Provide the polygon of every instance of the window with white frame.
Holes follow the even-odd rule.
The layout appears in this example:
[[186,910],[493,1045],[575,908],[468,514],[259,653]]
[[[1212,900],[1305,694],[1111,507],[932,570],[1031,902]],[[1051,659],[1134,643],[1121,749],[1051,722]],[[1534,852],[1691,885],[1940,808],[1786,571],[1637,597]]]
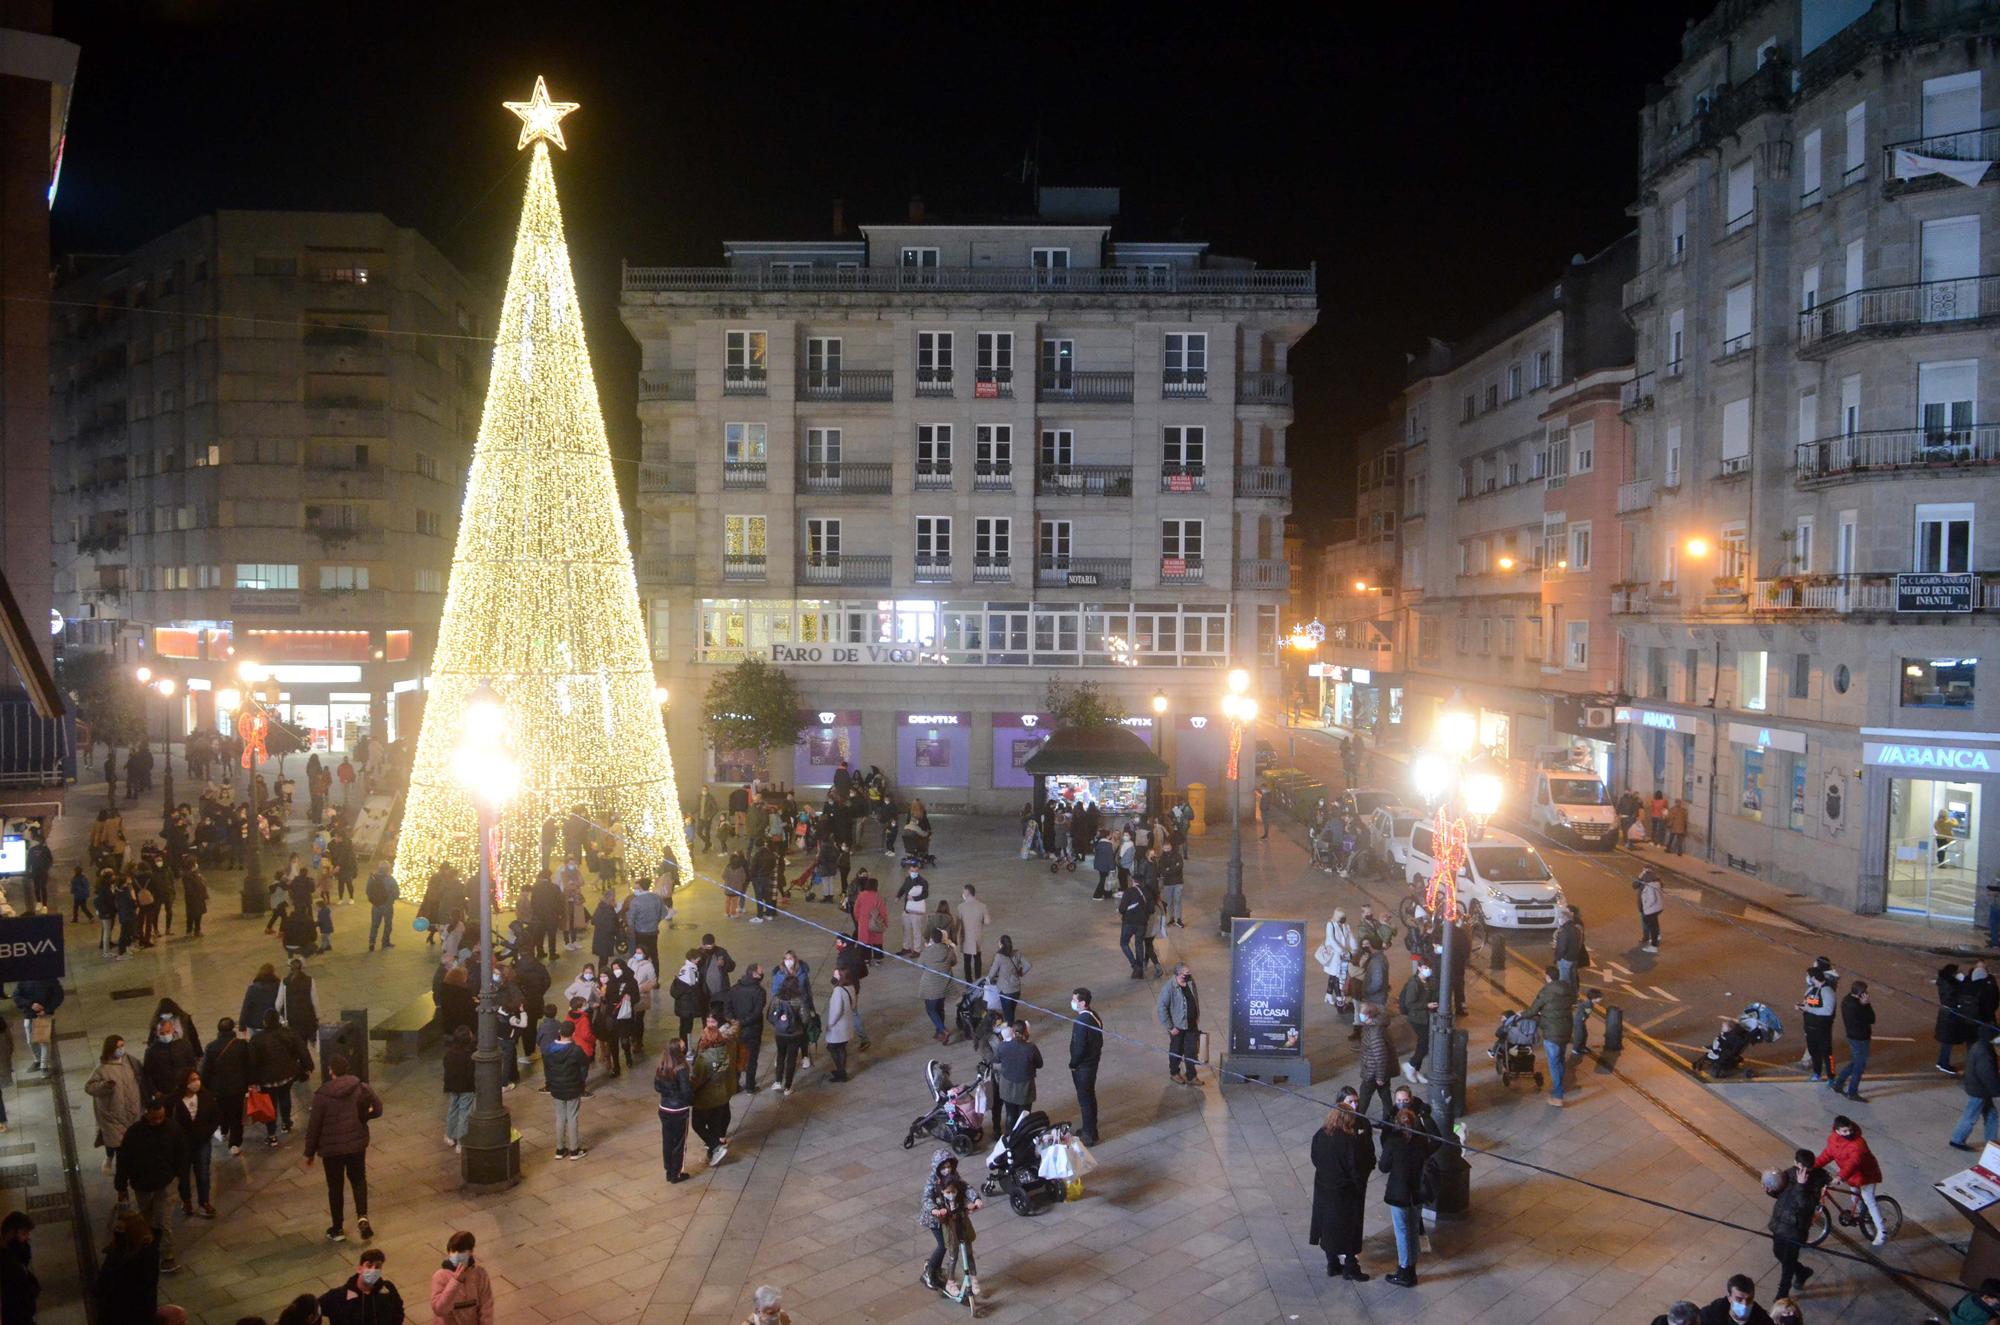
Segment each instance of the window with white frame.
[[1801,186],[1800,203],[1802,207],[1814,205],[1820,201],[1822,188],[1821,166],[1822,144],[1822,133],[1818,128],[1805,133],[1800,145],[1799,160]]
[[1478,641],[1477,650],[1479,654],[1484,655],[1490,654],[1492,650],[1493,620],[1490,616],[1483,616],[1479,618],[1478,629]]
[[1796,442],[1801,445],[1816,440],[1818,427],[1817,418],[1817,390],[1813,389],[1801,393],[1797,402],[1797,421]]
[[1919,421],[1925,436],[1925,446],[1934,452],[1942,448],[1963,450],[1969,456],[1973,441],[1978,370],[1978,360],[1919,363],[1918,382]]
[[1161,555],[1164,560],[1181,560],[1191,566],[1200,564],[1203,554],[1203,521],[1198,519],[1170,519],[1161,521]]
[[1974,506],[1970,503],[1922,503],[1915,507],[1915,534],[1914,569],[1919,572],[1961,574],[1971,572],[1974,549]]
[[1040,370],[1044,380],[1042,389],[1058,392],[1073,391],[1075,384],[1075,343],[1073,339],[1062,338],[1042,340]]
[[1542,564],[1545,568],[1554,570],[1562,568],[1567,559],[1567,534],[1568,528],[1565,512],[1553,512],[1544,514],[1542,546],[1541,550]]
[[443,572],[433,568],[419,568],[414,571],[413,587],[415,592],[437,594],[443,593],[445,586]]
[[1008,565],[1011,559],[1011,517],[981,517],[975,518],[975,564]]
[[1585,669],[1589,664],[1589,645],[1590,623],[1587,619],[1582,621],[1572,620],[1564,623],[1565,639],[1565,667],[1572,670]]
[[1814,545],[1814,517],[1810,515],[1801,515],[1796,518],[1793,534],[1791,557],[1794,567],[1803,572],[1812,570]]
[[1570,431],[1570,472],[1575,476],[1594,472],[1595,421],[1585,421],[1573,425]]
[[234,588],[261,591],[280,590],[295,590],[299,588],[298,568],[297,564],[253,564],[237,563],[235,570]]
[[939,267],[940,250],[936,247],[906,246],[900,249],[899,264],[903,269],[935,269]]
[[982,424],[977,426],[975,437],[975,471],[978,476],[994,478],[1011,475],[1012,467],[1012,426],[1007,424]]
[[1498,652],[1501,657],[1510,658],[1514,655],[1516,644],[1516,619],[1511,616],[1500,618],[1500,636]]
[[1170,332],[1164,334],[1163,382],[1170,394],[1177,391],[1198,395],[1205,387],[1207,372],[1207,333]]
[[764,465],[768,458],[768,425],[763,423],[733,422],[725,424],[725,462],[726,466]]
[[976,380],[983,382],[1010,383],[1013,375],[1014,334],[1010,332],[997,332],[981,331],[976,334],[975,346],[976,356]]
[[1867,121],[1866,106],[1864,102],[1851,106],[1845,114],[1845,132],[1842,185],[1850,184],[1865,176],[1866,168],[1866,135]]
[[1857,238],[1846,244],[1844,252],[1844,281],[1843,292],[1851,294],[1864,288],[1865,280],[1865,238]]
[[1684,195],[1672,202],[1669,207],[1668,228],[1668,239],[1669,243],[1667,260],[1670,266],[1679,262],[1685,257],[1688,228],[1688,198]]
[[1041,432],[1040,466],[1062,473],[1074,464],[1075,435],[1073,429],[1063,428],[1045,428]]
[[918,565],[948,565],[951,559],[951,517],[920,516],[915,520],[915,550]]
[[1922,136],[1927,139],[1977,131],[1982,127],[1981,95],[1981,72],[1974,70],[1925,80],[1922,90]]
[[1755,208],[1754,163],[1747,159],[1731,167],[1727,175],[1725,201],[1724,234],[1732,234],[1755,222]]
[[809,427],[806,433],[806,459],[809,477],[837,478],[842,455],[842,429],[835,427]]
[[814,336],[807,339],[807,356],[808,388],[832,389],[838,387],[843,357],[843,342],[841,338]]
[[1754,294],[1754,282],[1744,281],[1728,288],[1725,297],[1722,355],[1728,356],[1749,348],[1753,344]]
[[1541,350],[1536,357],[1536,388],[1546,388],[1554,383],[1554,355],[1552,350]]
[[925,423],[917,426],[916,473],[920,479],[928,477],[949,477],[952,472],[952,425],[947,423]]
[[1568,537],[1569,549],[1568,553],[1569,569],[1575,571],[1590,569],[1592,553],[1592,527],[1590,522],[1577,522],[1569,526]]
[[841,521],[837,518],[809,518],[806,522],[806,540],[807,564],[812,567],[830,567],[839,565],[841,550]]
[[734,514],[724,516],[724,554],[729,561],[754,561],[761,564],[767,552],[766,529],[766,517],[760,514]]
[[1042,273],[1067,271],[1070,267],[1071,252],[1067,247],[1033,247],[1031,251],[1031,267],[1036,271]]
[[917,332],[917,381],[919,390],[930,388],[948,388],[953,380],[953,362],[954,332],[929,330]]
[[1664,372],[1667,377],[1679,377],[1684,371],[1685,337],[1685,310],[1675,309],[1668,314],[1666,327]]
[[1853,436],[1859,432],[1860,412],[1862,405],[1862,379],[1860,374],[1849,374],[1842,378],[1840,384],[1840,433],[1844,436]]
[[766,332],[753,330],[728,330],[726,334],[725,387],[743,387],[760,386],[766,382],[768,363],[767,359],[768,337]]
[[1728,474],[1744,472],[1750,468],[1750,444],[1751,424],[1750,401],[1747,397],[1726,402],[1723,407],[1722,418],[1721,473]]
[[1760,711],[1766,710],[1769,656],[1768,651],[1739,650],[1737,659],[1738,707],[1745,710]]
[[1719,534],[1718,567],[1721,574],[1728,577],[1742,576],[1748,568],[1747,525],[1741,522],[1733,522],[1722,526]]
[[320,565],[319,570],[319,581],[321,590],[365,590],[369,588],[369,568],[365,566],[339,565]]
[[1041,519],[1038,525],[1038,554],[1048,568],[1058,570],[1066,569],[1072,550],[1072,522],[1067,519]]
[[1810,312],[1817,307],[1819,300],[1821,269],[1818,264],[1811,264],[1804,269],[1801,281],[1800,312]]
[[1523,373],[1522,366],[1517,363],[1509,366],[1507,373],[1507,397],[1509,401],[1517,400],[1523,395]]
[[1175,425],[1163,428],[1163,473],[1170,475],[1202,475],[1205,471],[1206,447],[1206,426]]

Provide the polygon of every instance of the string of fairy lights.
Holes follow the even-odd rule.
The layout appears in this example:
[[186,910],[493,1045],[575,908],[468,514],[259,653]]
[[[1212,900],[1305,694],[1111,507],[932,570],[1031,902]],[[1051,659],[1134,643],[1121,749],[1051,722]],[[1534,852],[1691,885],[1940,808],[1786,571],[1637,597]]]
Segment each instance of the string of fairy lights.
[[503,900],[518,895],[537,872],[543,824],[577,808],[624,840],[633,859],[652,863],[672,855],[688,875],[692,870],[625,525],[584,333],[548,144],[563,146],[559,122],[576,104],[551,102],[539,78],[531,101],[505,104],[522,119],[521,143],[532,155],[512,264],[495,336],[487,399],[472,459],[394,869],[406,896],[416,900],[440,865],[464,868],[477,859],[478,814],[451,767],[469,698],[484,682],[502,696],[508,744],[520,770],[519,790],[499,812],[498,875]]

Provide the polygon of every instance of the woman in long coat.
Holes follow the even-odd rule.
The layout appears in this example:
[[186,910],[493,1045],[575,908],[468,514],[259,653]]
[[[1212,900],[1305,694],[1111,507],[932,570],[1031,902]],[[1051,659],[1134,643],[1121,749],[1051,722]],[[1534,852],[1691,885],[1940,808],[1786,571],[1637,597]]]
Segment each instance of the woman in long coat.
[[1362,1241],[1367,1183],[1377,1161],[1367,1122],[1349,1108],[1335,1108],[1311,1140],[1311,1156],[1314,1168],[1314,1191],[1309,1242],[1322,1248],[1326,1255],[1328,1276],[1364,1283],[1371,1277],[1360,1269],[1357,1254]]

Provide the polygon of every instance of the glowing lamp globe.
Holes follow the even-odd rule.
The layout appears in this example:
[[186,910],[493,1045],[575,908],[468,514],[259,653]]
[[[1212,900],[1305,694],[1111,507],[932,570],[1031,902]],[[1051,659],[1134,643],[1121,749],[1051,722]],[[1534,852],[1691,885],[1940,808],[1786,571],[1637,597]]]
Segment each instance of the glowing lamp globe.
[[1462,792],[1467,812],[1482,817],[1489,817],[1497,813],[1502,799],[1503,786],[1500,777],[1490,773],[1476,773],[1467,776],[1462,783]]
[[1433,802],[1441,797],[1450,784],[1452,775],[1449,763],[1436,754],[1426,753],[1417,756],[1409,768],[1413,786],[1426,802]]
[[1458,710],[1448,710],[1440,715],[1434,737],[1435,743],[1447,754],[1462,755],[1471,751],[1477,742],[1477,726],[1475,717],[1471,713]]

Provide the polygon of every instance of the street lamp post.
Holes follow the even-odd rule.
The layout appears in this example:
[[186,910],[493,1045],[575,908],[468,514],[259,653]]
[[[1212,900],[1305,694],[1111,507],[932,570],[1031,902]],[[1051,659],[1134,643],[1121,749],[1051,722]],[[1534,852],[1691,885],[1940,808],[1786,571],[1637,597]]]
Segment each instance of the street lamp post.
[[478,1045],[473,1057],[475,1100],[461,1147],[462,1182],[475,1191],[498,1191],[518,1183],[520,1175],[519,1145],[503,1100],[503,1077],[499,1035],[498,986],[494,979],[492,846],[498,815],[517,787],[518,768],[507,748],[504,711],[497,691],[483,681],[467,701],[460,744],[454,756],[454,777],[471,795],[478,817],[480,916],[480,972]]
[[[162,734],[163,792],[162,829],[163,837],[173,814],[174,792],[171,749],[171,706],[163,706]],[[142,666],[136,669],[135,676],[142,687],[168,701],[177,692],[177,682],[173,677],[155,675],[148,667]]]
[[1228,689],[1222,700],[1223,711],[1231,725],[1231,743],[1228,769],[1230,784],[1231,847],[1226,874],[1226,889],[1219,917],[1219,931],[1227,937],[1231,932],[1233,920],[1250,913],[1243,889],[1242,830],[1242,780],[1240,774],[1240,757],[1243,734],[1247,726],[1253,733],[1252,765],[1255,766],[1254,723],[1258,709],[1256,700],[1248,695],[1249,675],[1243,668],[1230,670],[1227,681]]

